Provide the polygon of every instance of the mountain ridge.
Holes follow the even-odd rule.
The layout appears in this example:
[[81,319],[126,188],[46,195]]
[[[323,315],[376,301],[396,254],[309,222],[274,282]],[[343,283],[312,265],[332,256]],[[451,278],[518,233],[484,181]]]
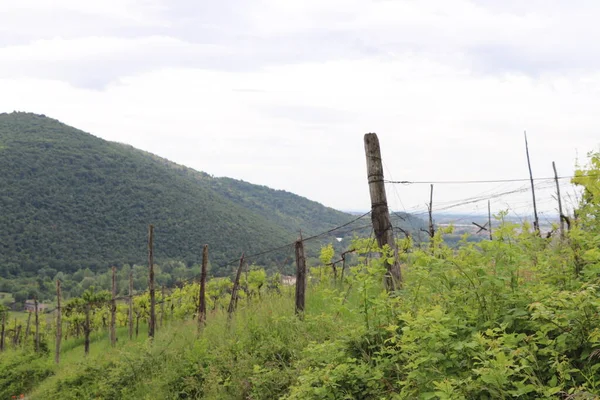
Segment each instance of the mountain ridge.
[[[120,143],[106,141],[45,116],[26,113],[0,114],[0,169],[5,172],[0,176],[0,187],[6,188],[0,196],[0,206],[3,212],[0,216],[0,276],[12,276],[24,271],[31,273],[44,266],[68,272],[84,267],[97,268],[111,264],[145,263],[147,226],[153,222],[156,230],[155,252],[157,260],[180,259],[189,265],[199,262],[203,243],[209,243],[212,261],[217,264],[238,256],[244,251],[255,252],[293,241],[299,229],[309,234],[347,222],[351,216],[290,193],[227,178],[216,178]],[[282,256],[259,258],[258,262],[279,262]],[[294,206],[302,210],[301,217],[294,215]],[[275,214],[272,203],[280,203],[280,209]],[[222,274],[229,271],[213,271]]]

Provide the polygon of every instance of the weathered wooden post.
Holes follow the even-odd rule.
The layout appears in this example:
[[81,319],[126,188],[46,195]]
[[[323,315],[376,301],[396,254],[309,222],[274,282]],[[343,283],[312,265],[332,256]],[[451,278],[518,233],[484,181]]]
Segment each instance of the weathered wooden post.
[[564,224],[565,218],[563,213],[561,195],[560,191],[560,187],[555,163],[553,160],[552,164],[554,172],[554,177],[556,186],[557,194],[557,198],[559,211],[560,227],[560,236],[561,240],[564,239],[564,235],[565,229]]
[[239,288],[239,284],[240,278],[244,263],[244,252],[240,259],[239,267],[238,267],[235,279],[232,290],[232,294],[230,302],[228,309],[228,319],[231,319],[236,307],[237,303],[237,297]]
[[34,296],[35,317],[35,352],[39,352],[40,348],[40,343],[39,326],[38,305],[37,296]]
[[299,238],[295,243],[296,271],[295,305],[295,313],[302,319],[305,309],[306,276],[306,264],[304,251],[303,242],[302,238]]
[[161,313],[160,318],[160,322],[159,324],[162,329],[163,326],[164,314],[165,296],[165,287],[163,284],[161,287],[161,298],[160,311]]
[[200,284],[199,298],[198,311],[198,332],[200,332],[202,328],[206,323],[206,281],[207,275],[208,253],[208,246],[209,245],[205,244],[203,250],[202,267],[201,271]]
[[386,280],[386,288],[389,292],[400,287],[402,283],[402,279],[397,247],[394,238],[393,230],[391,224],[385,189],[381,153],[378,138],[375,133],[367,133],[364,137],[366,159],[368,179],[372,209],[371,216],[374,232],[380,247],[383,248],[386,244],[391,248],[394,259],[393,263],[384,262],[387,269]]
[[491,209],[490,200],[488,200],[488,213],[489,237],[490,240],[493,240],[492,224],[491,213]]
[[60,280],[57,279],[56,282],[57,304],[56,329],[56,338],[55,359],[55,363],[59,365],[60,357],[60,352],[62,336],[62,322],[61,315],[62,311],[61,304],[61,287]]
[[129,333],[129,339],[132,340],[133,336],[133,272],[131,271],[129,275],[129,313],[128,317]]
[[25,339],[24,337],[25,342],[26,342],[31,333],[30,329],[31,317],[32,313],[30,312],[29,312],[27,321],[26,326],[25,335]]
[[4,310],[2,312],[2,322],[0,336],[0,352],[3,352],[4,350],[5,338],[5,332],[6,318],[7,312],[8,311]]
[[110,334],[111,346],[115,348],[117,339],[116,334],[116,294],[117,290],[116,283],[116,267],[113,265],[111,269],[112,273],[112,279],[111,302],[111,311],[110,330]]
[[534,182],[532,172],[530,161],[530,157],[529,153],[527,137],[526,132],[524,132],[526,150],[527,160],[530,178],[530,182],[531,186],[533,202],[534,216],[534,229],[538,235],[540,233],[539,218],[538,219],[537,206],[535,192]]
[[20,338],[22,327],[23,326],[19,324],[17,327],[15,336],[14,341],[15,348],[16,347],[20,345]]
[[154,276],[153,253],[153,237],[154,229],[153,225],[149,225],[148,248],[149,279],[150,306],[150,314],[148,330],[148,337],[153,338],[155,334],[156,317],[155,312],[155,297]]
[[86,357],[89,353],[91,328],[90,321],[91,306],[88,302],[85,306],[85,315],[84,336],[84,354]]
[[433,222],[433,216],[432,212],[433,206],[433,191],[434,187],[432,183],[430,186],[430,201],[428,205],[429,224],[429,228],[430,244],[433,248],[434,239],[435,235],[435,228]]

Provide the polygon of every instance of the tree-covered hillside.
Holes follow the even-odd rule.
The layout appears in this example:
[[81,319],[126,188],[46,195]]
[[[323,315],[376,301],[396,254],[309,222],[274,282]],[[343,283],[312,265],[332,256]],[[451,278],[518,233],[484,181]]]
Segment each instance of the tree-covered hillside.
[[[111,264],[144,263],[146,256],[147,226],[155,224],[155,255],[158,261],[168,259],[185,261],[189,265],[199,261],[204,243],[210,244],[213,266],[238,257],[242,251],[250,253],[293,241],[301,228],[308,235],[342,224],[352,219],[350,215],[331,209],[293,194],[226,178],[214,178],[207,174],[192,170],[128,146],[103,140],[47,117],[26,113],[0,114],[0,209],[0,276],[8,277],[34,272],[46,266],[59,271],[72,272],[81,268],[104,269]],[[274,254],[254,261],[269,262],[282,255]],[[225,274],[230,270],[212,270],[217,274]]]

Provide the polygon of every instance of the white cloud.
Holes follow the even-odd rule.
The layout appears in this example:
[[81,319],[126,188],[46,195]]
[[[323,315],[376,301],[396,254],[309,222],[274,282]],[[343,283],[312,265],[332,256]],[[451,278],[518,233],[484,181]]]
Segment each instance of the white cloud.
[[[535,175],[549,176],[553,159],[563,174],[570,174],[577,149],[581,155],[597,146],[600,118],[595,110],[600,94],[600,60],[592,49],[600,31],[592,17],[600,5],[578,2],[567,8],[559,1],[538,9],[513,2],[426,1],[252,1],[226,10],[220,5],[198,5],[182,0],[170,2],[108,2],[91,5],[64,0],[56,7],[76,13],[96,16],[108,33],[82,27],[61,35],[57,25],[47,22],[58,34],[46,34],[40,22],[31,38],[0,46],[0,111],[25,110],[43,113],[110,140],[122,141],[212,174],[235,177],[295,192],[338,208],[369,208],[361,135],[372,130],[380,135],[388,178],[403,180],[489,179],[527,176],[521,131],[528,129]],[[422,186],[398,186],[387,194],[394,209],[422,207],[429,188]],[[495,187],[436,187],[436,202],[460,199]],[[34,8],[37,16],[54,11],[40,1]],[[541,196],[548,210],[553,208],[549,191]],[[507,199],[527,208],[527,196]],[[25,32],[24,26],[4,28],[11,32]],[[13,8],[8,13],[22,15]]]

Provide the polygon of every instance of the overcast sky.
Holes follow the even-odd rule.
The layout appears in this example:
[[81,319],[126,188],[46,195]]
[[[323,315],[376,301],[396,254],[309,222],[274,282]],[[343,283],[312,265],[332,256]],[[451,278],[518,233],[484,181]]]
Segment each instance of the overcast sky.
[[[236,0],[226,1],[170,0],[0,0],[0,113],[16,110],[42,113],[106,139],[127,143],[215,176],[228,176],[293,192],[339,209],[370,209],[362,139],[365,132],[377,132],[383,149],[386,179],[418,181],[524,178],[528,176],[522,133],[528,131],[534,174],[538,177],[552,176],[551,162],[556,160],[560,175],[571,175],[577,157],[583,163],[587,152],[598,149],[600,141],[600,23],[600,3],[594,0],[430,0]],[[493,194],[521,187],[524,183],[479,185],[436,185],[435,202],[449,204],[479,194]],[[423,209],[430,188],[426,185],[388,185],[388,196],[392,209]],[[512,195],[493,200],[494,210],[511,207],[518,213],[528,213],[528,197]],[[539,194],[542,210],[549,213],[555,208],[549,189]],[[459,210],[479,212],[488,205],[472,202]]]

